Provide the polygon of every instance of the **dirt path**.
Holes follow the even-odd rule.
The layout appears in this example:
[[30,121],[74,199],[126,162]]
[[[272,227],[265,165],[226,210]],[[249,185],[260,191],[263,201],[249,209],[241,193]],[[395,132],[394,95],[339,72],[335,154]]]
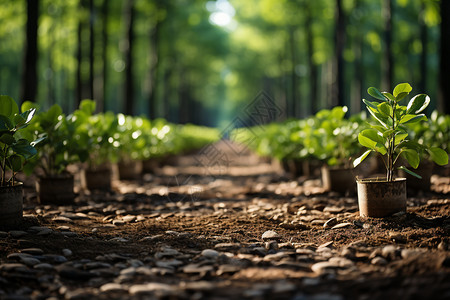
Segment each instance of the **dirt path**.
[[[33,192],[26,194],[26,225],[22,230],[0,232],[0,299],[86,299],[90,298],[107,299],[328,299],[445,299],[450,297],[450,198],[446,194],[430,193],[408,199],[408,213],[384,219],[365,219],[358,216],[357,199],[324,192],[319,180],[306,178],[293,180],[285,177],[274,166],[262,162],[242,149],[232,149],[222,143],[195,156],[176,158],[176,166],[167,166],[152,174],[143,175],[142,180],[115,182],[115,191],[111,193],[80,194],[75,205],[62,207],[37,205]],[[436,178],[438,184],[448,184],[448,178]]]

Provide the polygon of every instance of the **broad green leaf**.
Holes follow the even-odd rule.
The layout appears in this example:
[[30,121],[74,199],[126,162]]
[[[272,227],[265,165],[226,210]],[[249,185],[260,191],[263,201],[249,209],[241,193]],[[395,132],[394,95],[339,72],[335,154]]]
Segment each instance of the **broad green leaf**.
[[407,114],[416,114],[421,112],[429,105],[430,101],[430,97],[427,95],[423,94],[419,94],[419,95],[414,96],[409,102],[407,106]]
[[11,133],[7,132],[3,134],[0,137],[0,142],[5,143],[3,144],[9,145],[13,144],[15,142],[15,138],[14,137]]
[[429,153],[432,160],[437,164],[443,166],[447,165],[448,163],[449,156],[448,155],[443,149],[435,147],[431,147],[433,148],[428,149],[428,153]]
[[377,109],[377,105],[380,103],[374,101],[372,102],[365,99],[362,100],[366,105],[367,106],[369,107],[367,108],[371,107],[375,109]]
[[39,107],[39,105],[33,102],[29,101],[26,101],[22,103],[21,107],[21,111],[24,112],[28,111],[32,109],[36,109],[36,111]]
[[419,179],[422,179],[422,177],[414,172],[410,170],[403,166],[399,167],[398,169],[402,170],[411,175]]
[[25,111],[21,114],[25,119],[25,124],[28,124],[33,118],[36,112],[36,108],[32,108],[32,109]]
[[373,109],[369,108],[368,110],[371,115],[382,125],[386,128],[386,129],[390,127],[387,125],[388,121],[388,118],[382,115],[377,111]]
[[383,95],[387,98],[392,101],[396,101],[396,99],[391,93],[387,92],[382,92]]
[[392,115],[392,107],[386,102],[381,102],[377,107],[378,111],[382,114],[387,117],[391,117]]
[[23,167],[24,160],[21,156],[13,154],[8,158],[9,164],[10,169],[15,173],[21,171]]
[[370,95],[375,98],[379,100],[386,101],[386,99],[381,92],[377,89],[373,87],[369,87],[367,91],[369,95]]
[[13,116],[19,112],[18,109],[18,107],[15,101],[9,96],[4,95],[0,95],[0,115],[3,115],[9,118],[13,117]]
[[354,160],[353,165],[355,167],[357,167],[370,153],[374,150],[368,150],[364,152],[361,156]]
[[379,135],[377,131],[373,129],[366,129],[361,132],[358,136],[358,140],[360,144],[368,148],[375,150],[383,155],[386,154],[387,150],[386,151],[385,144],[386,140],[380,135]]
[[420,162],[420,161],[419,153],[416,151],[417,150],[405,148],[407,149],[402,149],[402,150],[401,154],[403,158],[407,160],[410,165],[415,169],[417,168]]
[[427,119],[425,115],[423,114],[417,115],[409,114],[407,115],[406,115],[401,119],[399,123],[402,124],[408,124],[418,122],[423,120],[426,121]]
[[399,93],[396,99],[398,100],[396,101],[397,103],[401,101],[404,97],[405,97],[410,93],[405,92]]
[[9,131],[13,129],[14,127],[10,119],[7,117],[3,115],[0,115],[0,131]]
[[402,142],[407,136],[408,138],[408,133],[397,133],[395,136],[395,146]]
[[14,123],[15,125],[13,126],[18,127],[19,127],[25,124],[26,120],[21,114],[16,114],[13,118]]
[[386,132],[386,128],[380,125],[371,125],[372,128],[376,130],[382,134],[385,132]]
[[11,144],[11,149],[17,154],[22,156],[26,159],[28,159],[37,154],[37,150],[32,146],[30,144],[27,140],[23,139],[21,139],[12,145]]
[[394,88],[393,95],[397,100],[397,102],[400,100],[398,96],[403,93],[406,93],[403,97],[410,93],[412,91],[412,87],[407,83],[400,83]]

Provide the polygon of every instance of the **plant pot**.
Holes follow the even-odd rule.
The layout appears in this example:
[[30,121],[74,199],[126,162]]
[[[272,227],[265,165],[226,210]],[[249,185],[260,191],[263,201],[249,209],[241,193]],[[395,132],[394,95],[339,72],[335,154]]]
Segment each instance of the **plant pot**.
[[39,203],[44,204],[53,204],[60,205],[73,204],[75,199],[74,188],[74,177],[70,174],[51,177],[40,177],[36,182],[36,190],[38,194],[38,199]]
[[0,187],[0,226],[16,226],[22,222],[23,214],[23,184],[20,182],[13,186]]
[[422,177],[422,180],[405,172],[401,170],[399,172],[399,176],[407,178],[407,188],[416,191],[422,190],[423,191],[430,191],[431,185],[431,177],[433,173],[433,163],[427,161],[423,161],[416,170],[411,168],[411,170]]
[[322,180],[323,187],[327,190],[336,192],[344,194],[348,193],[354,195],[356,190],[355,179],[351,168],[336,168],[325,165],[321,168]]
[[381,179],[361,179],[357,180],[358,200],[360,216],[367,217],[385,217],[398,212],[406,212],[406,178],[396,178],[393,182],[388,182],[384,179],[380,180]]
[[107,191],[111,190],[111,168],[106,167],[104,168],[96,169],[92,169],[82,170],[81,183],[83,188],[92,191],[94,190]]
[[118,167],[119,179],[122,180],[130,180],[137,179],[141,176],[142,170],[142,162],[140,161],[123,161],[118,163]]

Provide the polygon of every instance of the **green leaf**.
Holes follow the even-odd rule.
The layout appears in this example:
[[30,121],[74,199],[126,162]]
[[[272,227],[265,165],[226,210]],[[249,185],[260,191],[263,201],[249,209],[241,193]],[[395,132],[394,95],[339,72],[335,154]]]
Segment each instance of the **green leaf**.
[[15,173],[21,171],[23,167],[24,160],[21,156],[13,154],[8,159],[8,164],[11,170]]
[[428,153],[429,153],[432,160],[437,164],[443,166],[448,164],[448,161],[449,157],[447,153],[443,149],[435,147],[431,147],[433,148],[428,149]]
[[36,108],[32,108],[32,109],[25,111],[21,114],[22,116],[25,120],[25,124],[28,124],[33,118],[36,112]]
[[391,93],[387,92],[382,92],[383,95],[387,98],[392,101],[396,101],[396,99]]
[[379,135],[377,131],[373,129],[367,129],[358,134],[358,140],[360,144],[368,148],[375,150],[383,155],[386,154],[387,151],[384,145],[385,143],[385,139],[380,135]]
[[396,102],[400,102],[403,98],[407,96],[409,93],[405,92],[401,92],[403,93],[399,93],[396,99],[397,99]]
[[407,148],[404,149],[403,148],[401,154],[403,158],[407,160],[410,165],[415,169],[417,168],[420,162],[420,158],[419,154],[416,150]]
[[14,127],[10,119],[7,117],[3,115],[0,115],[0,131],[9,131],[13,129]]
[[398,169],[402,170],[411,175],[419,179],[422,179],[422,177],[414,172],[410,170],[403,166],[399,167]]
[[37,154],[37,150],[32,146],[30,144],[27,140],[23,139],[20,139],[15,143],[11,145],[11,149],[17,154],[24,157],[26,159],[28,159]]
[[15,141],[15,139],[11,133],[7,132],[3,134],[0,137],[0,142],[5,143],[3,144],[9,145],[13,144]]
[[4,95],[0,95],[0,115],[3,115],[9,118],[10,118],[19,112],[18,107],[15,101],[9,96]]
[[408,133],[397,133],[395,136],[395,146],[402,142],[407,136],[408,138]]
[[21,111],[24,112],[28,111],[32,109],[36,109],[36,111],[39,107],[39,105],[33,102],[29,101],[24,101],[21,106]]
[[361,156],[354,160],[353,165],[355,167],[357,167],[370,153],[374,150],[368,150],[364,152]]
[[386,102],[381,102],[377,107],[378,111],[382,114],[387,117],[391,117],[392,115],[392,107]]
[[369,87],[367,91],[369,95],[370,95],[375,98],[379,100],[386,101],[386,99],[381,92],[377,89],[373,87]]
[[[400,83],[394,88],[393,95],[397,100],[397,103],[401,98],[399,100],[399,95],[403,98],[405,96],[411,92],[412,91],[412,87],[407,83]],[[403,96],[399,94],[405,94]]]
[[386,128],[386,129],[390,127],[387,124],[388,118],[378,112],[378,111],[371,108],[368,109],[368,110],[371,115],[382,125]]
[[419,95],[414,96],[409,102],[407,106],[407,114],[416,114],[421,112],[429,105],[430,101],[430,97],[427,95],[423,94],[419,94]]
[[13,119],[15,126],[15,127],[19,127],[25,124],[26,120],[21,114],[16,114],[13,118]]
[[380,103],[374,101],[372,102],[365,99],[361,100],[366,104],[367,107],[368,105],[368,110],[370,106],[371,107],[375,109],[377,109],[377,105]]
[[427,119],[425,115],[424,114],[416,115],[411,114],[407,114],[401,119],[399,123],[402,124],[408,124],[418,122],[423,120],[426,121]]

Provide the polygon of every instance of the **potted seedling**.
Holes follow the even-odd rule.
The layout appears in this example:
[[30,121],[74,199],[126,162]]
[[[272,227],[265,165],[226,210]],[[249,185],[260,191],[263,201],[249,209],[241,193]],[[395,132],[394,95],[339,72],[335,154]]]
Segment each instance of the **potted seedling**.
[[320,160],[324,162],[321,169],[322,181],[323,187],[327,190],[337,192],[344,194],[354,194],[356,190],[356,185],[354,179],[354,171],[351,164],[351,159],[360,153],[360,146],[357,140],[357,134],[355,130],[363,125],[356,121],[356,117],[346,120],[345,115],[348,110],[345,106],[341,107],[339,106],[329,110],[322,110],[315,115],[318,125],[310,138],[315,141],[314,153]]
[[120,180],[138,179],[142,172],[142,166],[143,152],[146,146],[146,141],[142,138],[143,132],[141,128],[143,124],[143,118],[139,117],[127,116],[123,114],[118,114],[117,139],[119,143],[118,151],[119,155],[118,170]]
[[84,188],[91,191],[97,190],[102,191],[108,191],[111,189],[112,169],[111,163],[115,163],[118,143],[114,136],[117,128],[117,118],[114,113],[110,112],[94,114],[96,106],[94,101],[85,99],[81,102],[79,107],[69,118],[73,120],[76,129],[73,138],[79,146],[79,158],[81,162],[85,164],[81,174],[81,181]]
[[[79,147],[75,140],[72,138],[75,132],[75,125],[73,121],[67,118],[58,104],[55,104],[45,111],[38,113],[32,123],[26,130],[34,138],[38,138],[45,137],[45,140],[39,144],[39,153],[30,162],[27,167],[28,171],[33,170],[38,173],[38,178],[36,182],[36,189],[38,196],[38,201],[43,204],[56,204],[61,205],[73,203],[75,198],[74,189],[74,177],[71,173],[67,171],[67,166],[78,161]],[[33,107],[32,103],[27,102],[23,103],[28,107]]]
[[[368,101],[363,99],[369,112],[378,123],[358,133],[358,140],[361,145],[369,149],[354,161],[354,167],[358,165],[372,152],[377,152],[382,156],[386,171],[386,175],[379,178],[357,179],[358,195],[358,200],[361,216],[374,217],[384,217],[397,212],[406,211],[406,178],[395,178],[396,166],[400,157],[406,160],[412,168],[416,169],[420,162],[420,153],[425,151],[429,153],[431,159],[439,165],[446,165],[448,161],[448,155],[444,150],[436,147],[429,148],[425,145],[409,140],[407,128],[410,124],[427,120],[426,116],[421,113],[429,104],[430,98],[424,94],[420,94],[413,97],[406,106],[399,103],[413,90],[409,83],[401,83],[395,87],[392,94],[388,92],[381,92],[372,87],[368,89],[368,93],[379,101]],[[415,172],[403,166],[397,167],[414,176],[419,177]]]
[[23,198],[22,183],[16,180],[16,174],[23,169],[24,163],[29,159],[35,155],[37,151],[34,147],[39,140],[32,142],[20,136],[20,131],[26,127],[32,119],[35,113],[35,109],[26,110],[20,113],[16,103],[11,97],[2,95],[0,98],[0,167],[1,171],[0,194],[0,225],[5,226],[15,226],[21,222],[23,214]]

